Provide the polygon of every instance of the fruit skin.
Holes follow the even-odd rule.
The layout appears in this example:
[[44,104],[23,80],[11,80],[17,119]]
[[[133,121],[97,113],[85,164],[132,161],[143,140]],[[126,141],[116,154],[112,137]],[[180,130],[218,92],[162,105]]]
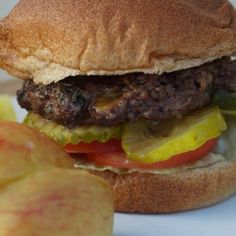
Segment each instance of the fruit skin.
[[6,186],[2,191],[0,197],[0,235],[3,236],[68,236],[112,236],[113,212],[113,201],[111,201],[111,191],[105,183],[99,178],[83,171],[55,169],[47,171],[37,172],[25,177]]
[[[215,147],[217,143],[217,139],[212,139],[205,143],[203,146],[196,150],[189,152],[177,155],[166,161],[158,162],[150,164],[147,164],[128,160],[125,153],[118,152],[108,153],[92,153],[86,154],[86,156],[81,158],[83,158],[90,163],[94,164],[97,166],[110,166],[116,168],[132,169],[153,170],[172,168],[185,165],[190,164],[197,161],[201,159],[211,151]],[[80,154],[73,156],[75,158],[81,159]]]
[[65,146],[64,149],[66,152],[70,153],[74,154],[73,153],[77,154],[78,153],[100,153],[119,152],[124,152],[121,146],[121,141],[116,139],[112,139],[105,143],[100,143],[96,141],[95,141],[91,143],[84,143],[82,142],[76,145],[70,144]]
[[49,138],[35,130],[16,123],[6,122],[0,122],[0,236],[55,236],[112,236],[114,204],[111,191],[102,179],[86,172],[73,169],[74,161],[65,153],[61,147]]

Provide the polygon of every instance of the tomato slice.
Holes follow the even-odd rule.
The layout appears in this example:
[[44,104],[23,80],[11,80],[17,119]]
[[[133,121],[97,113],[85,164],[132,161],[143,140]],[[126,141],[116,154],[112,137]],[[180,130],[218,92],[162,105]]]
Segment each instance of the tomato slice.
[[74,145],[70,144],[65,146],[64,149],[69,153],[92,153],[115,152],[123,152],[123,150],[121,146],[121,141],[116,139],[113,139],[105,143],[100,143],[96,141],[95,141],[91,143],[84,143],[82,142],[77,145]]
[[170,159],[166,161],[163,161],[150,164],[145,164],[138,162],[128,160],[125,153],[120,152],[102,153],[95,153],[87,154],[85,158],[89,162],[96,164],[98,166],[110,166],[118,168],[133,169],[131,168],[146,169],[156,169],[171,168],[191,163],[196,161],[200,159],[206,155],[208,153],[213,150],[215,146],[217,143],[217,139],[214,139],[207,141],[203,146],[193,151],[188,152],[181,154],[176,155],[174,156]]

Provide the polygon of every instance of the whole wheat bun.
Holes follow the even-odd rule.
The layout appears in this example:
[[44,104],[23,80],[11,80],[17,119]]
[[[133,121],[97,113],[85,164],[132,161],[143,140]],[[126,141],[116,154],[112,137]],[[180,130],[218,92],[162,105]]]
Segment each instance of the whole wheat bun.
[[158,73],[169,72],[200,65],[204,63],[226,55],[233,55],[236,50],[236,14],[234,9],[227,0],[160,0],[156,1],[150,0],[122,0],[118,1],[102,0],[21,0],[8,17],[0,22],[0,66],[7,70],[12,74],[24,79],[34,79],[36,83],[42,83],[46,84],[59,81],[68,76],[73,76],[81,74],[90,75],[104,75],[123,74],[133,72]]
[[219,202],[229,197],[236,192],[236,161],[224,161],[202,168],[198,168],[174,174],[165,175],[161,175],[138,173],[119,175],[109,171],[89,171],[103,178],[112,187],[115,205],[115,211],[119,212],[140,213],[164,213],[177,212],[199,208],[205,207]]

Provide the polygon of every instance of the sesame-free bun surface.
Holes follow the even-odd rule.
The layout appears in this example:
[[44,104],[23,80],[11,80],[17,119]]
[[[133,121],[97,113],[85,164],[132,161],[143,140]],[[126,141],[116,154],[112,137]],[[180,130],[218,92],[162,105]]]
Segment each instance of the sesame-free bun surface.
[[92,173],[100,176],[110,185],[113,191],[115,206],[115,210],[119,212],[140,213],[166,213],[177,212],[205,207],[219,202],[229,197],[236,192],[236,161],[224,161],[202,168],[198,168],[173,174],[163,175],[158,175],[146,173],[118,174],[108,171],[91,171]]
[[236,50],[236,12],[227,0],[123,0],[118,1],[102,0],[21,0],[8,17],[0,22],[0,66],[14,75],[24,79],[34,78],[35,82],[47,84],[52,82],[56,82],[68,76],[73,76],[81,74],[90,75],[100,75],[123,74],[133,72],[158,73],[169,72],[199,65],[223,56],[233,54]]

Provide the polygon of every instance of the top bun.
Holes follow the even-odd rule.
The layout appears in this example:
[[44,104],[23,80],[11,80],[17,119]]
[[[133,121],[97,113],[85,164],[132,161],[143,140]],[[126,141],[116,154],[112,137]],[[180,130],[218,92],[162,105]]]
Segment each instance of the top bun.
[[0,22],[0,66],[17,76],[24,79],[34,78],[35,82],[47,84],[61,80],[68,76],[73,76],[81,74],[90,75],[104,75],[123,74],[133,72],[158,73],[169,72],[200,65],[204,63],[236,52],[236,12],[230,3],[225,0],[122,0],[46,0],[21,0],[9,15]]

